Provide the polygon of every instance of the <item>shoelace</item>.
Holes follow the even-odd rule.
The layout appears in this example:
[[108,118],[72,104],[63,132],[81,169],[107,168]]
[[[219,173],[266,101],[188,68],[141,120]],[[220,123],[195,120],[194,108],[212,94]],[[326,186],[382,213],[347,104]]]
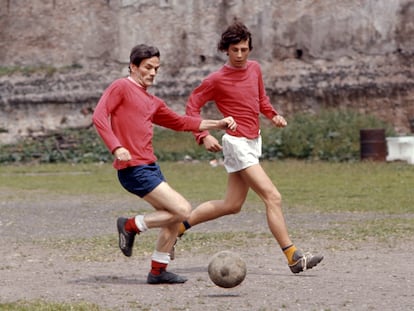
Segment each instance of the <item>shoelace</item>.
[[312,258],[312,254],[308,252],[306,253],[305,253],[301,259],[302,267],[303,271],[306,271],[307,269],[307,264],[308,258]]

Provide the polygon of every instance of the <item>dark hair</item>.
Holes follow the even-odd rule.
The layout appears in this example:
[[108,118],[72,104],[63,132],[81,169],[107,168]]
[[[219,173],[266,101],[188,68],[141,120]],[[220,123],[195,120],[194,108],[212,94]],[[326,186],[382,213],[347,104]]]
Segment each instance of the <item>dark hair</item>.
[[132,48],[130,55],[130,63],[131,63],[139,67],[139,66],[142,61],[142,60],[154,57],[160,57],[160,53],[159,51],[156,47],[150,46],[143,44],[139,44]]
[[251,34],[247,27],[242,23],[236,20],[222,33],[221,39],[218,44],[218,50],[223,52],[228,50],[229,46],[232,44],[236,44],[242,41],[247,40],[248,40],[249,44],[249,49],[251,50],[253,49],[252,42]]

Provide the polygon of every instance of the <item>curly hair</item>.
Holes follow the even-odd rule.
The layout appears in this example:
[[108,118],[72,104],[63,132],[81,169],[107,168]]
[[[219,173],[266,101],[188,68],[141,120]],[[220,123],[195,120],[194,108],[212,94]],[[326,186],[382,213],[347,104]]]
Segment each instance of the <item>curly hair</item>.
[[227,51],[231,44],[236,44],[242,41],[248,40],[249,44],[249,50],[253,49],[252,43],[252,39],[251,34],[248,28],[242,23],[236,20],[222,33],[221,38],[218,44],[218,50],[223,52]]

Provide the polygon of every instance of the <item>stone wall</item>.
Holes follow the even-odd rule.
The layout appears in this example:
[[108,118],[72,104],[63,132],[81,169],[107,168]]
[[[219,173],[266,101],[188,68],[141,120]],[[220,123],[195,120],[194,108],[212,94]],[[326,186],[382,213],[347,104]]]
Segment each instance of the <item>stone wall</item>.
[[0,142],[9,142],[21,136],[67,126],[84,126],[90,122],[91,112],[104,88],[114,79],[127,74],[126,68],[131,47],[138,43],[147,43],[159,47],[162,55],[162,67],[155,86],[152,91],[166,100],[176,110],[182,113],[186,97],[205,75],[219,67],[226,57],[215,49],[220,33],[236,17],[246,23],[252,31],[254,48],[250,57],[258,60],[262,65],[268,93],[277,109],[288,117],[299,111],[317,112],[324,107],[356,109],[364,113],[372,113],[392,123],[400,133],[409,132],[409,119],[414,118],[413,58],[414,54],[414,1],[410,0],[334,0],[330,1],[308,0],[212,0],[208,1],[192,0],[0,0],[0,66],[8,70],[17,67],[24,71],[0,76]]

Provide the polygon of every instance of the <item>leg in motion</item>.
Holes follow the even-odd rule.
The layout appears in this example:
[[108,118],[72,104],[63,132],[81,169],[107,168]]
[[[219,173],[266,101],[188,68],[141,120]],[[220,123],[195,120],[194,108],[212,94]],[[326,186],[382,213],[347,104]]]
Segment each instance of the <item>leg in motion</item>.
[[282,208],[282,200],[281,195],[260,164],[256,164],[242,171],[243,177],[246,183],[258,194],[265,204],[266,208],[267,221],[269,228],[279,245],[282,249],[287,259],[289,267],[293,273],[298,273],[314,267],[323,259],[323,255],[313,255],[309,253],[303,254],[301,250],[297,249],[290,239]]
[[186,230],[195,225],[219,218],[223,216],[238,213],[241,209],[247,195],[249,187],[243,180],[239,172],[228,174],[227,189],[224,200],[214,200],[205,202],[196,207],[191,213],[191,215],[187,220],[180,224],[179,235],[182,235]]
[[[226,215],[235,214],[240,211],[245,200],[249,189],[241,177],[239,172],[228,174],[227,191],[224,200],[214,200],[205,202],[196,207],[192,212],[189,218],[181,223],[179,227],[178,238],[181,238],[185,231],[198,224],[219,218]],[[175,243],[170,251],[171,259],[175,259]]]
[[[160,232],[156,248],[153,253],[151,260],[151,269],[147,277],[147,283],[152,284],[168,284],[183,283],[187,281],[187,278],[184,277],[171,272],[167,271],[167,267],[170,261],[170,254],[166,252],[160,251],[157,249],[163,249],[167,247],[171,244],[171,237],[176,237],[178,230],[178,223],[169,226],[161,229]],[[171,250],[171,247],[167,248]]]
[[120,237],[120,247],[124,254],[130,256],[132,253],[132,246],[134,242],[135,235],[142,233],[151,228],[160,228],[160,232],[156,244],[155,249],[151,258],[151,269],[146,280],[150,284],[161,284],[166,283],[170,284],[187,282],[186,278],[167,271],[167,267],[170,261],[170,256],[169,252],[174,244],[178,231],[179,224],[191,215],[191,205],[183,196],[173,189],[165,182],[162,182],[153,190],[142,198],[149,203],[155,208],[154,212],[144,215],[138,215],[129,219],[120,217],[117,224]]

